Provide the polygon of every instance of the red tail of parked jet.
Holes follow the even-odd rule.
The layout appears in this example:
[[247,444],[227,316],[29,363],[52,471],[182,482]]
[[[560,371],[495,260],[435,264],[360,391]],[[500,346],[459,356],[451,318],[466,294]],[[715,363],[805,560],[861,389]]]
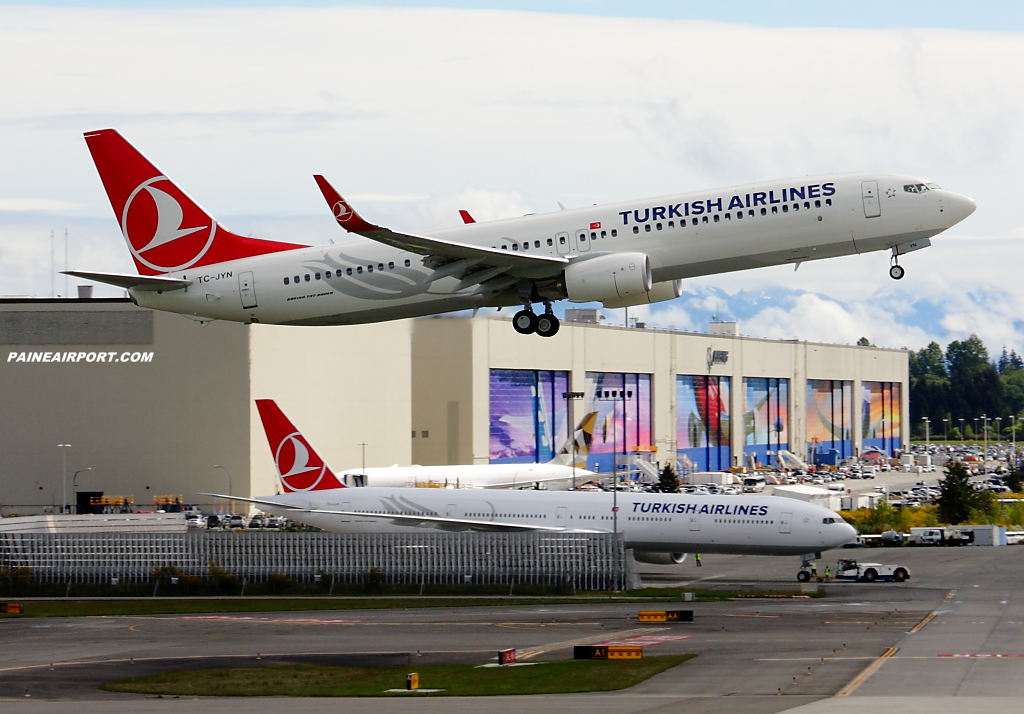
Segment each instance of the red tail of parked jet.
[[226,230],[116,131],[111,128],[85,134],[86,141],[125,239],[141,275],[155,275],[247,257],[301,248],[306,246],[241,237]]
[[273,400],[255,400],[260,414],[279,476],[285,492],[308,491],[318,491],[345,487],[335,476],[331,470],[283,413]]

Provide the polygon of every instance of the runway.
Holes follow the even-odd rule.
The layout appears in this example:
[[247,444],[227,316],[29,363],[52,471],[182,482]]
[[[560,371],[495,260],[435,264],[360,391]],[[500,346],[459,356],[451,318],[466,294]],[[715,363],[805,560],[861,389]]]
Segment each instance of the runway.
[[[221,699],[177,700],[108,693],[95,688],[103,681],[163,670],[289,662],[409,665],[448,662],[484,663],[508,646],[535,660],[566,658],[573,644],[619,641],[644,642],[646,655],[697,652],[699,657],[628,690],[614,693],[520,697],[373,700],[374,711],[458,714],[473,711],[517,712],[528,706],[533,712],[775,712],[793,710],[806,714],[863,710],[865,706],[899,706],[902,712],[985,712],[1010,705],[1003,698],[1024,695],[1024,681],[1019,674],[1024,648],[1024,548],[838,550],[828,555],[907,564],[913,573],[909,583],[838,583],[828,586],[826,598],[695,603],[693,624],[654,625],[636,622],[637,604],[611,603],[538,606],[368,610],[268,614],[28,619],[0,620],[0,695],[6,712],[65,710],[72,701],[79,714],[149,711],[220,711]],[[645,566],[645,582],[690,582],[692,587],[794,588],[794,560],[737,556],[705,556],[703,566]],[[296,714],[323,710],[324,701],[296,699],[287,705]]]

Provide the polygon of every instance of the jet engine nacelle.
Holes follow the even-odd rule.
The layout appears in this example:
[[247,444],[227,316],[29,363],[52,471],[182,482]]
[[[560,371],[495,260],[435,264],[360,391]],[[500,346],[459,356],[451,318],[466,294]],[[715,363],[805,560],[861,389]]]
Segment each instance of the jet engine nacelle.
[[572,262],[565,270],[565,287],[568,299],[573,302],[586,302],[638,298],[651,290],[653,284],[649,258],[646,254],[635,252],[626,252],[604,255]]
[[655,283],[649,291],[636,296],[631,296],[626,298],[603,301],[604,307],[609,309],[630,307],[670,300],[680,297],[682,293],[682,280],[670,281]]
[[687,555],[686,553],[672,553],[641,551],[634,551],[633,556],[636,561],[644,563],[662,565],[670,565],[683,563]]

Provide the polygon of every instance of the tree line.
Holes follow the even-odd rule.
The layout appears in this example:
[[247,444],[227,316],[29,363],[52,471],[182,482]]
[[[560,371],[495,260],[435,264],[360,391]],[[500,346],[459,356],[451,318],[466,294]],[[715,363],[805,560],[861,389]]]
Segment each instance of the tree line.
[[924,416],[930,420],[931,439],[941,439],[946,432],[951,440],[983,438],[983,423],[979,418],[985,415],[990,421],[1000,416],[1002,421],[989,423],[989,439],[999,434],[1003,438],[1011,438],[1011,417],[1019,418],[1024,410],[1024,361],[1014,350],[1009,352],[1004,347],[999,359],[991,359],[987,349],[979,336],[972,334],[967,340],[950,342],[945,351],[934,341],[920,350],[909,352],[910,403],[911,433],[914,438],[925,438]]

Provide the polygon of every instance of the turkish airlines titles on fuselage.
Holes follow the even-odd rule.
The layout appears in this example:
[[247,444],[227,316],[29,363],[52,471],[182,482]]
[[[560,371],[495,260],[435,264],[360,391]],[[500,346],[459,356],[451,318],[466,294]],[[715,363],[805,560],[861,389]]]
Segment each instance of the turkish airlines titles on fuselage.
[[[489,530],[483,524],[493,524],[495,530],[512,530],[515,525],[538,531],[614,532],[615,526],[624,537],[626,547],[651,552],[692,552],[797,555],[835,548],[855,538],[857,533],[838,514],[815,505],[780,497],[619,494],[617,525],[613,510],[613,493],[584,492],[503,491],[365,488],[351,488],[260,498],[260,508],[334,532],[422,532],[426,529],[461,530]],[[445,518],[445,523],[388,520],[387,514]],[[336,511],[340,513],[319,513],[288,508],[285,503],[301,509]],[[464,519],[467,523],[461,527],[457,520]]]
[[[853,174],[824,176],[580,209],[463,226],[427,233],[432,238],[529,255],[567,257],[572,262],[604,254],[631,251],[648,255],[655,283],[703,275],[887,249],[927,239],[959,222],[975,209],[971,199],[940,189],[909,191],[907,187],[925,185],[913,177],[888,174]],[[424,264],[422,255],[361,238],[347,243],[284,251],[168,273],[193,283],[183,291],[131,291],[140,305],[218,319],[315,325],[367,322],[438,313],[489,302],[461,285],[458,275],[427,282],[433,268]],[[875,185],[870,204],[864,184]]]

